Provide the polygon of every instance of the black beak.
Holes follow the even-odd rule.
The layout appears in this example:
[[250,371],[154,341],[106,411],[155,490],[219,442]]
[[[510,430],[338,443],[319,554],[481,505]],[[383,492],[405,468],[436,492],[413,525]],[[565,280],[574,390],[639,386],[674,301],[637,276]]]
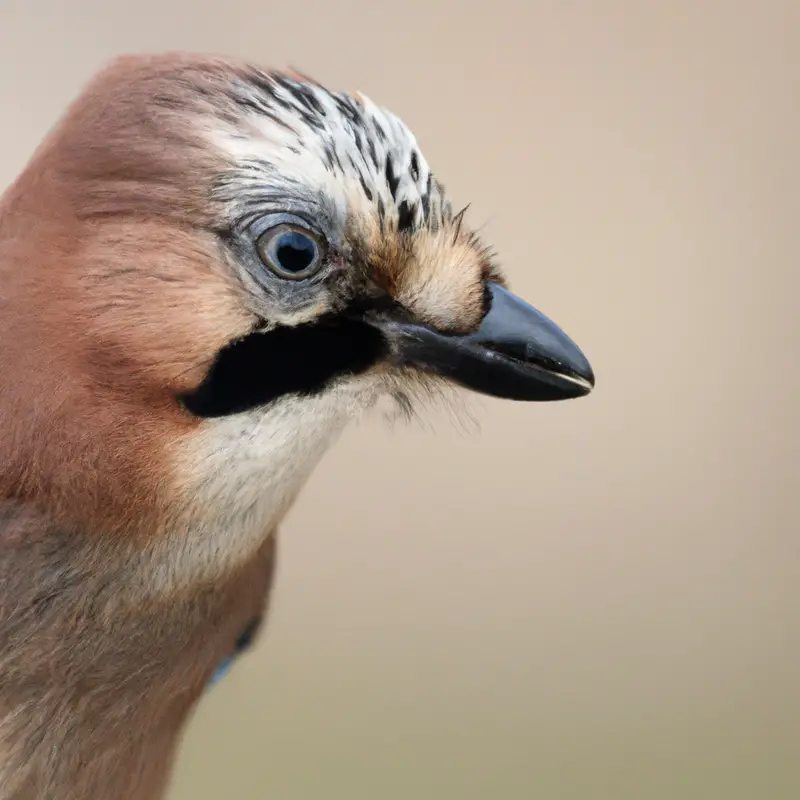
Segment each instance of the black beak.
[[398,363],[441,375],[471,390],[495,397],[525,401],[550,401],[577,398],[588,394],[594,388],[595,378],[589,362],[575,343],[548,318],[514,294],[495,283],[489,283],[490,307],[477,331],[466,335],[448,335],[423,325],[392,320],[378,323],[389,339]]

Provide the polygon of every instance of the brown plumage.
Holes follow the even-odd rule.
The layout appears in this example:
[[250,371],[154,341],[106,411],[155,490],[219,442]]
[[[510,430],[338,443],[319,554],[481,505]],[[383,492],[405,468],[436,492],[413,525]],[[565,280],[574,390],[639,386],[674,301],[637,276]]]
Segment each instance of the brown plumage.
[[[482,332],[503,280],[489,250],[452,210],[407,127],[362,96],[331,93],[313,81],[219,58],[166,55],[121,58],[90,83],[0,201],[0,598],[0,798],[161,798],[183,724],[219,662],[231,654],[242,631],[264,616],[273,575],[277,527],[317,461],[347,421],[369,408],[379,396],[450,379],[491,394],[529,400],[586,394],[594,378],[574,352],[545,353],[540,341],[506,358]],[[275,262],[280,244],[312,260],[313,274],[288,274]],[[536,380],[557,381],[557,394],[538,397],[525,370],[539,352]],[[447,356],[455,345],[473,348],[468,356]],[[300,238],[269,238],[283,229],[300,232]]]

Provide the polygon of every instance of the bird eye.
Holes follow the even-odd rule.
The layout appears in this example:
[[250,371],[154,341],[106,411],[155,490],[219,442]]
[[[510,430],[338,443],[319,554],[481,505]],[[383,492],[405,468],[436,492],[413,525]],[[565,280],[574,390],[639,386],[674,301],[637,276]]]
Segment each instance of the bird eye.
[[257,241],[257,247],[262,260],[270,270],[281,278],[297,280],[309,277],[319,271],[323,263],[321,245],[316,236],[305,230],[292,225],[283,224],[275,227],[263,234]]

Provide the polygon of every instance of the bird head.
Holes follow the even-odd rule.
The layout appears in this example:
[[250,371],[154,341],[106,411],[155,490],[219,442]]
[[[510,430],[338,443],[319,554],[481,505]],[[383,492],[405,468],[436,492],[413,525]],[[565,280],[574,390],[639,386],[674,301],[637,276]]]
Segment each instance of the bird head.
[[[309,78],[218,58],[165,55],[121,57],[88,85],[7,194],[0,213],[0,266],[7,289],[1,335],[18,346],[4,363],[27,388],[22,393],[5,382],[5,408],[31,407],[29,433],[6,437],[7,464],[17,463],[18,486],[31,481],[30,463],[36,463],[49,490],[59,486],[62,501],[87,481],[75,477],[74,463],[88,465],[95,482],[82,506],[112,508],[122,495],[129,505],[161,492],[163,506],[187,508],[204,496],[207,507],[252,509],[266,491],[273,505],[285,506],[337,429],[384,394],[404,399],[421,388],[453,383],[487,395],[528,402],[580,398],[594,386],[593,370],[577,346],[549,319],[510,291],[490,248],[453,207],[407,126],[363,95],[331,91]],[[195,523],[212,512],[190,514]]]

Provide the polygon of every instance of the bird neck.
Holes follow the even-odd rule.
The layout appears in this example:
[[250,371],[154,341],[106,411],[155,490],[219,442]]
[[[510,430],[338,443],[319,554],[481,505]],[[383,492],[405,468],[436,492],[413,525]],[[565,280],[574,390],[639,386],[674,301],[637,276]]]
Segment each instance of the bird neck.
[[156,575],[161,589],[169,592],[179,587],[171,585],[177,578],[186,585],[219,580],[247,560],[285,516],[318,463],[349,422],[360,417],[375,401],[378,394],[362,383],[360,390],[350,385],[315,396],[286,398],[267,409],[206,421],[175,447],[173,475],[180,476],[165,533],[153,538],[151,574]]

